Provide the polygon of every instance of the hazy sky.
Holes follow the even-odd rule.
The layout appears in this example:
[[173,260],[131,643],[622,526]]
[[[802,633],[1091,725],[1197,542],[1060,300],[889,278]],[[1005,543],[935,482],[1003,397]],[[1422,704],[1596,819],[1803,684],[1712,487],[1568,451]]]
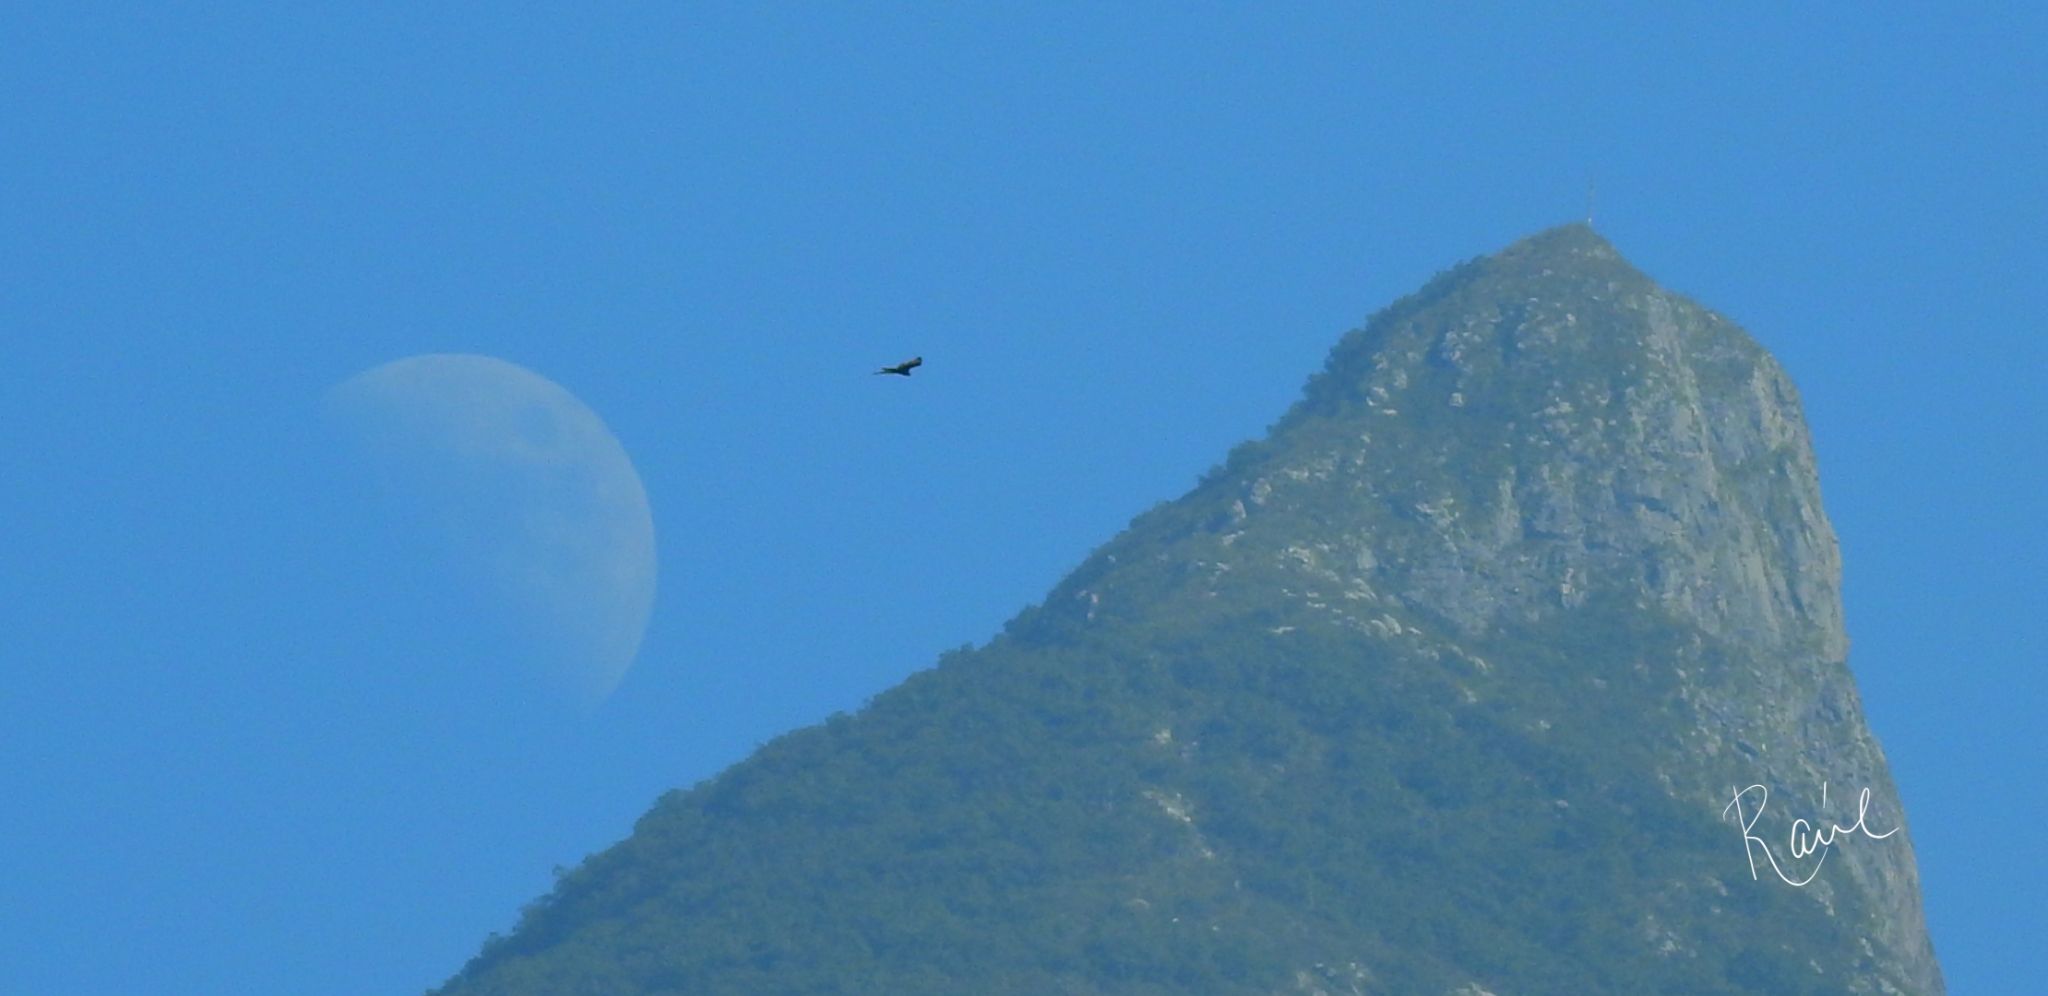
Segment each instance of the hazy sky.
[[[775,735],[860,704],[955,645],[980,642],[1146,506],[1173,497],[1280,414],[1341,333],[1444,267],[1582,214],[1595,178],[1598,228],[1648,274],[1741,322],[1785,363],[1803,393],[1845,562],[1852,667],[1909,809],[1935,944],[1955,993],[2021,992],[2039,979],[2025,936],[2048,936],[2042,747],[2044,332],[2048,262],[2048,21],[2027,5],[1827,5],[1832,14],[1787,14],[1782,4],[1582,5],[1540,17],[1490,5],[1007,5],[1031,13],[979,14],[936,4],[635,5],[607,10],[408,3],[369,6],[7,4],[0,17],[0,860],[0,991],[18,993],[413,993],[446,977],[569,864],[622,837],[659,792],[708,777]],[[479,690],[506,650],[405,524],[380,510],[317,421],[322,392],[367,367],[422,352],[483,352],[543,373],[597,411],[631,454],[652,502],[662,575],[640,662],[594,715]],[[928,363],[909,381],[868,372],[917,353]]]

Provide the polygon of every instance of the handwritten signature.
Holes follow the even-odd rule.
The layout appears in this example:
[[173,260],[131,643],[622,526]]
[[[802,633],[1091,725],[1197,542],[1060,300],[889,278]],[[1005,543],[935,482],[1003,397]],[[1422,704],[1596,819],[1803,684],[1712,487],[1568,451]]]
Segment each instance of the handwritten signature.
[[[1766,841],[1751,832],[1768,804],[1769,790],[1761,784],[1755,784],[1735,791],[1730,803],[1721,813],[1724,818],[1733,810],[1742,833],[1754,881],[1759,878],[1756,856],[1759,849],[1776,875],[1790,886],[1801,887],[1809,883],[1817,874],[1836,841],[1843,835],[1858,831],[1873,839],[1883,839],[1898,833],[1900,826],[1883,833],[1874,833],[1864,825],[1870,798],[1870,788],[1864,788],[1859,795],[1856,821],[1847,827],[1836,823],[1818,830],[1805,819],[1794,819],[1789,837],[1789,846],[1792,859],[1803,860],[1817,853],[1819,857],[1807,877],[1796,880],[1786,874]],[[1754,812],[1744,815],[1743,800],[1753,793],[1757,795]],[[1821,799],[1822,808],[1827,804],[1827,785],[1824,781]]]

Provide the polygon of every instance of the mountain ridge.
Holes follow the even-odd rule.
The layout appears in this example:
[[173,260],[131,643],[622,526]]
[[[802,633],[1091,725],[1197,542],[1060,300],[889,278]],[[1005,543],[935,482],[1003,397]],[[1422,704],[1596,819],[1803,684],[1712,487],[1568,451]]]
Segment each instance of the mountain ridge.
[[[1767,352],[1726,319],[1654,284],[1586,225],[1563,225],[1449,269],[1342,338],[1292,408],[1183,495],[1141,514],[983,647],[949,654],[862,710],[789,735],[697,788],[666,794],[623,842],[583,863],[454,978],[442,992],[1447,992],[1451,991],[1940,992],[1907,835],[1849,842],[1808,889],[1743,875],[1748,841],[1721,815],[1735,786],[1755,781],[1801,799],[1825,782],[1872,788],[1872,821],[1905,819],[1846,667],[1837,553],[1795,388]],[[1790,818],[1777,811],[1755,831],[1781,839]],[[1837,791],[1826,815],[1850,822]]]

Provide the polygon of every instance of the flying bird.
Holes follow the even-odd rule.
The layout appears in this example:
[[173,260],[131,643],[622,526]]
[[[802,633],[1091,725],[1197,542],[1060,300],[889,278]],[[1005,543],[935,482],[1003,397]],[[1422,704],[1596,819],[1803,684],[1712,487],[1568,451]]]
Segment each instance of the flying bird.
[[886,366],[874,372],[878,374],[893,374],[907,377],[911,375],[913,369],[919,366],[924,362],[920,356],[892,366]]

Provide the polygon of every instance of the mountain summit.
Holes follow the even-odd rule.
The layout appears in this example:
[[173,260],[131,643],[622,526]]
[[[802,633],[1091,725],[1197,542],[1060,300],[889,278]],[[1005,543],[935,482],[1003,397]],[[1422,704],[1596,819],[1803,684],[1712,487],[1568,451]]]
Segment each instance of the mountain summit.
[[[713,780],[663,797],[626,839],[570,872],[440,991],[470,994],[839,993],[1941,993],[1901,806],[1847,670],[1838,558],[1796,392],[1778,364],[1733,323],[1648,280],[1587,226],[1570,224],[1451,269],[1346,336],[1266,438],[1239,447],[1187,495],[1147,511],[984,647],[951,654],[860,711],[781,738]],[[1791,838],[1797,819],[1830,831],[1827,849],[1801,854]]]

